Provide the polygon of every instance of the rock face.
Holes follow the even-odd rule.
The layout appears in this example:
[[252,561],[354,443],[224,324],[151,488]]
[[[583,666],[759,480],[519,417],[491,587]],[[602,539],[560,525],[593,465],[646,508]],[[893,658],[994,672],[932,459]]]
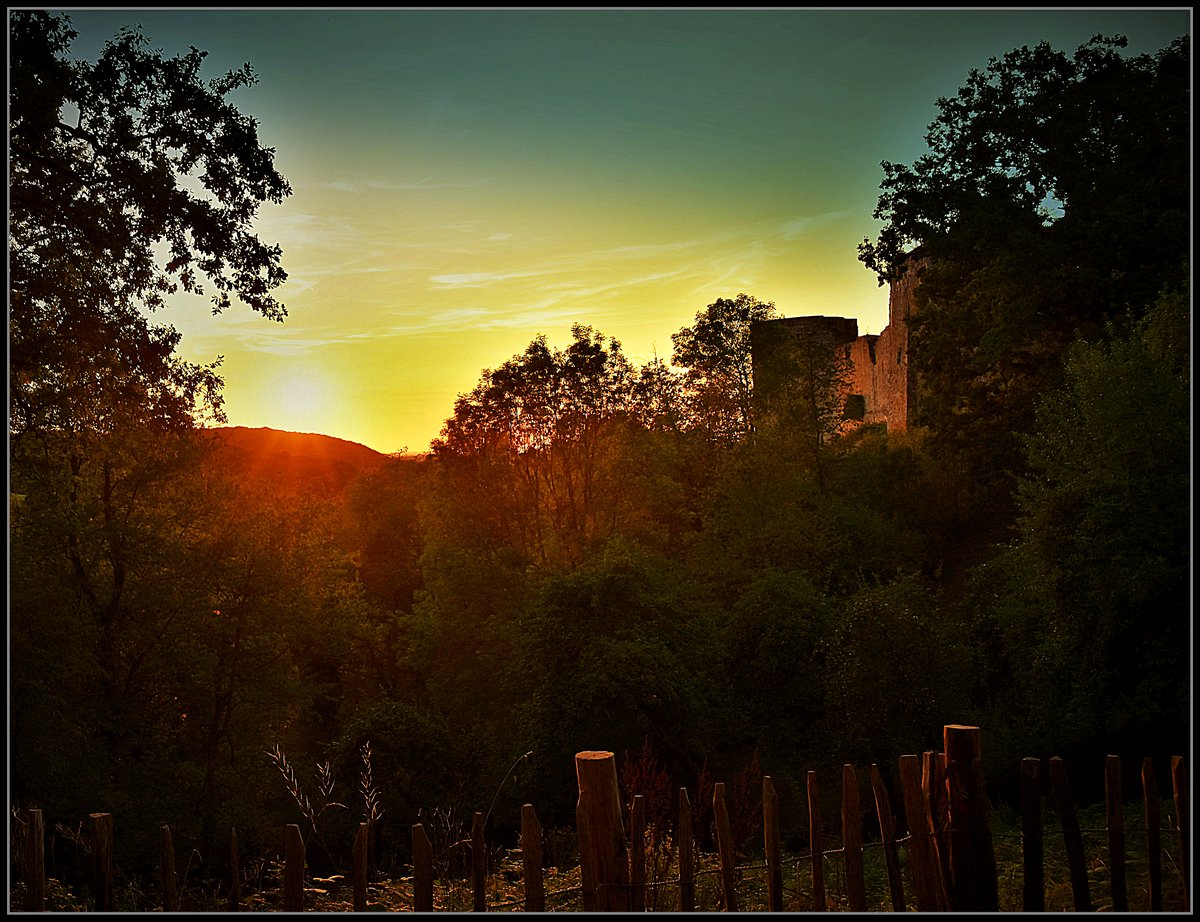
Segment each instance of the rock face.
[[755,326],[754,337],[756,364],[784,331],[792,337],[821,343],[844,350],[851,364],[850,387],[846,395],[847,429],[862,424],[884,424],[891,431],[907,431],[911,380],[908,359],[909,335],[908,321],[913,311],[913,294],[917,284],[917,272],[912,270],[891,284],[889,298],[889,323],[880,334],[858,336],[857,320],[839,317],[809,316],[765,321]]

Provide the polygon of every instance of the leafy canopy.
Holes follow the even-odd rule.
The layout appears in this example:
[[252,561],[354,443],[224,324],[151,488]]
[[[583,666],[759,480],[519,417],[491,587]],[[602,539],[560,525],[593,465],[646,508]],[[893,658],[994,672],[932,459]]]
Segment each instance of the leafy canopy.
[[1063,351],[1077,335],[1100,335],[1107,320],[1132,310],[1143,314],[1162,288],[1186,277],[1190,243],[1190,46],[1186,36],[1155,54],[1123,58],[1124,39],[1096,37],[1069,56],[1044,43],[1015,50],[971,73],[955,97],[938,99],[939,114],[926,136],[930,151],[910,166],[886,162],[875,217],[884,222],[877,239],[862,242],[859,257],[885,283],[913,270],[919,273],[910,356],[916,379],[914,419],[966,460],[980,482],[1023,466],[1016,433],[1031,431],[1036,395],[1059,383]]
[[719,439],[735,441],[752,431],[753,370],[751,348],[751,329],[754,323],[779,317],[772,302],[763,302],[748,294],[740,293],[733,299],[718,299],[696,314],[694,324],[672,335],[674,364],[686,368],[685,385],[691,404],[691,414],[695,424]]
[[[1035,220],[1035,226],[1089,227],[1095,233],[1102,218],[1122,215],[1149,234],[1149,239],[1129,240],[1128,260],[1136,251],[1153,254],[1153,242],[1186,229],[1187,185],[1177,182],[1190,168],[1189,40],[1183,36],[1157,54],[1125,59],[1120,53],[1127,39],[1095,36],[1070,57],[1045,43],[1015,50],[990,62],[985,70],[973,69],[956,96],[936,100],[940,113],[925,136],[930,150],[910,167],[883,161],[884,178],[875,216],[885,223],[877,239],[860,245],[860,259],[878,274],[881,285],[901,274],[913,248],[936,258],[953,235],[980,207]],[[1107,229],[1114,239],[1134,228],[1124,223]]]
[[[211,294],[214,314],[226,309],[235,297],[270,319],[282,320],[287,310],[271,293],[285,281],[281,247],[260,242],[252,226],[262,202],[280,203],[291,189],[273,165],[274,150],[259,146],[256,123],[225,98],[256,80],[249,65],[207,82],[199,74],[206,53],[195,49],[176,59],[151,50],[139,29],[124,29],[108,42],[95,63],[71,59],[68,49],[76,36],[67,18],[39,10],[17,10],[10,16],[10,384],[13,396],[10,424],[16,433],[38,428],[73,429],[75,403],[82,394],[104,392],[154,407],[153,415],[187,419],[197,398],[219,412],[219,381],[212,369],[183,364],[174,355],[179,336],[171,327],[150,326],[141,310],[157,310],[172,293]],[[79,422],[86,427],[103,422],[95,413]]]

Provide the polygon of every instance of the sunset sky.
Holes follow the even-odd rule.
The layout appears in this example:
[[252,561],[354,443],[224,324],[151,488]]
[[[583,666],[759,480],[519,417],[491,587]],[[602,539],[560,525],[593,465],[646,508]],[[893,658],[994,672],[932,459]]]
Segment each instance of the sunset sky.
[[282,206],[264,205],[258,227],[263,240],[283,246],[288,320],[280,325],[238,307],[212,318],[206,300],[181,301],[159,317],[183,332],[183,357],[205,363],[222,354],[229,424],[325,433],[385,451],[424,451],[453,410],[454,398],[543,332],[554,346],[569,342],[571,323],[586,323],[619,340],[634,363],[671,355],[671,337],[710,302],[744,292],[775,303],[782,315],[826,314],[858,318],[860,333],[878,333],[886,322],[887,293],[857,258],[856,246],[880,226],[872,217],[885,160],[909,163],[921,155],[937,97],[956,93],[970,70],[1014,48],[1044,40],[1069,52],[1097,33],[1127,35],[1130,53],[1154,52],[1192,29],[1189,7],[1154,10],[380,10],[66,10],[78,34],[73,54],[91,61],[120,26],[140,23],[152,46],[173,57],[193,46],[208,52],[208,77],[251,63],[261,82],[231,97],[250,116],[295,192]]

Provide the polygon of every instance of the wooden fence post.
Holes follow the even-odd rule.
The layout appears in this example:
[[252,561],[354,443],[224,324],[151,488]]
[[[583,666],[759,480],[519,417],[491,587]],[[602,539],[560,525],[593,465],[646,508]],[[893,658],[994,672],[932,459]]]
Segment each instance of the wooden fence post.
[[1179,865],[1183,887],[1184,911],[1190,910],[1190,856],[1189,847],[1190,821],[1187,782],[1183,756],[1173,756],[1171,760],[1171,769],[1178,829],[1180,837],[1180,860]]
[[894,818],[887,789],[876,764],[872,764],[870,774],[875,800],[891,900],[893,911],[898,912],[906,911],[903,883],[895,834]]
[[851,912],[866,912],[866,899],[862,847],[862,821],[860,791],[854,767],[848,763],[843,765],[841,814],[843,851],[848,903]]
[[241,912],[240,897],[240,884],[238,842],[236,828],[231,827],[230,853],[230,886],[228,900],[228,912]]
[[680,886],[680,912],[694,912],[695,902],[694,875],[694,844],[693,840],[691,806],[685,788],[681,788],[679,793],[678,848],[678,855]]
[[370,830],[367,822],[360,822],[357,827],[352,849],[352,899],[355,912],[365,912],[367,907],[367,895],[369,838]]
[[471,840],[472,870],[473,909],[477,912],[486,912],[486,856],[484,836],[484,826],[485,816],[483,812],[476,811],[473,816]]
[[726,806],[724,782],[714,783],[713,806],[721,873],[723,906],[726,911],[738,912],[738,905],[735,882],[736,857],[733,850],[728,812]]
[[305,846],[300,828],[297,824],[289,824],[285,826],[284,841],[283,912],[303,912],[304,896]]
[[1060,757],[1055,756],[1049,759],[1050,775],[1063,833],[1074,903],[1076,911],[1092,911],[1088,885],[1085,855],[1076,810],[1064,764]]
[[414,876],[414,912],[433,912],[433,880],[432,845],[421,823],[412,825]]
[[40,912],[45,910],[44,829],[43,811],[39,808],[30,808],[27,813],[27,821],[25,847],[26,869],[26,895],[25,906],[28,911]]
[[783,892],[778,798],[771,776],[763,776],[763,802],[764,852],[767,868],[768,898],[768,912],[783,912]]
[[168,825],[164,824],[160,829],[160,875],[163,898],[163,912],[176,912],[179,908],[175,861],[175,853],[172,834]]
[[594,864],[590,851],[591,841],[588,816],[581,801],[577,801],[576,810],[576,823],[581,885],[581,900],[584,912],[596,912],[598,908]]
[[91,827],[92,867],[93,891],[96,911],[113,912],[113,816],[109,813],[90,813]]
[[918,912],[946,911],[948,904],[937,840],[935,836],[928,798],[921,785],[918,757],[914,755],[899,756],[900,779],[907,825],[910,838],[909,855]]
[[1142,777],[1145,807],[1150,903],[1150,910],[1154,912],[1162,912],[1161,827],[1161,809],[1153,769],[1152,758],[1144,757],[1142,769]]
[[646,903],[646,863],[645,840],[645,799],[643,795],[635,795],[632,800],[630,826],[630,910],[637,912],[644,912]]
[[576,754],[575,761],[579,796],[576,816],[581,818],[580,865],[586,860],[590,866],[590,874],[584,870],[585,909],[589,876],[595,895],[595,910],[624,912],[629,910],[629,865],[614,757],[611,751],[584,751]]
[[1041,814],[1042,783],[1041,774],[1042,763],[1040,759],[1029,757],[1022,759],[1020,785],[1023,867],[1023,912],[1043,912],[1045,908],[1044,865],[1044,847]]
[[816,773],[808,770],[806,777],[809,818],[809,833],[812,866],[813,912],[826,912],[826,898],[823,879],[823,846],[822,827],[818,797]]
[[1125,849],[1125,835],[1123,819],[1123,801],[1120,759],[1118,755],[1107,755],[1105,763],[1106,822],[1110,876],[1110,889],[1113,912],[1128,912]]
[[975,726],[945,725],[944,730],[945,768],[948,826],[945,840],[949,847],[948,863],[950,870],[949,888],[953,908],[960,911],[998,911],[998,881],[990,825],[988,802],[981,761],[981,730]]
[[522,806],[520,843],[522,852],[525,899],[525,911],[530,912],[545,912],[545,904],[542,849],[542,831],[533,806],[527,803]]

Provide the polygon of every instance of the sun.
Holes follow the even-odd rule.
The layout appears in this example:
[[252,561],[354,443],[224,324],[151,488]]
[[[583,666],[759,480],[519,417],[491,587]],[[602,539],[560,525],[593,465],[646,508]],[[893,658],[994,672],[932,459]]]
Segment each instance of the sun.
[[328,421],[335,401],[333,384],[327,376],[308,368],[285,370],[271,382],[269,389],[269,400],[273,404],[272,417],[278,420],[275,427],[299,432],[320,432],[323,424]]

